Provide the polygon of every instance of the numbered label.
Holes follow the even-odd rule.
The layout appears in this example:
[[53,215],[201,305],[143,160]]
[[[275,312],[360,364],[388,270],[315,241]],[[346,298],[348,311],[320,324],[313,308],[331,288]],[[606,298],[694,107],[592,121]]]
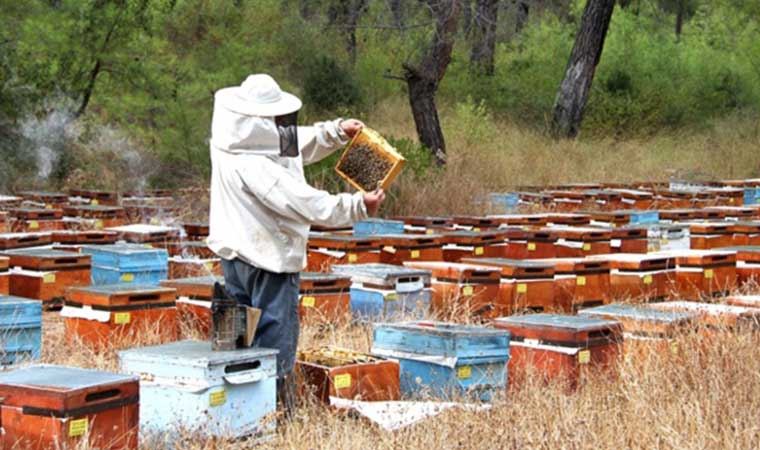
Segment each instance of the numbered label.
[[69,437],[78,437],[82,436],[86,434],[88,430],[88,419],[86,418],[73,420],[69,421],[69,426],[68,433]]
[[209,405],[212,407],[218,407],[223,405],[227,402],[227,397],[226,390],[222,389],[223,390],[209,393]]
[[528,292],[528,285],[523,283],[519,283],[518,285],[517,283],[517,293],[523,294]]
[[470,366],[461,366],[457,368],[457,375],[458,379],[462,380],[471,378],[472,374],[472,367]]
[[128,312],[120,312],[114,314],[114,323],[118,325],[120,325],[127,324],[131,322],[131,314]]
[[578,286],[586,286],[586,281],[587,281],[585,276],[577,276],[576,281]]
[[413,250],[412,249],[410,257],[416,259],[420,257],[420,251],[418,250]]
[[334,384],[336,389],[343,389],[350,388],[352,384],[352,379],[351,374],[339,374],[334,377]]
[[311,296],[304,296],[302,299],[302,306],[310,308],[313,308],[315,305],[315,297]]
[[473,295],[474,290],[473,286],[464,286],[462,289],[462,294],[468,296]]
[[583,350],[579,352],[578,353],[578,362],[581,364],[587,364],[590,362],[591,358],[591,354],[590,350]]

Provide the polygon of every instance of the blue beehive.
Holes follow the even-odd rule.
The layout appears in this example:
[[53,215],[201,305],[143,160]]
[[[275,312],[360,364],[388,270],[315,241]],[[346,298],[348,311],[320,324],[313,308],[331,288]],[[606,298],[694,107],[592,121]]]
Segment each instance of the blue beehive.
[[39,359],[41,347],[42,302],[35,300],[11,296],[0,296],[0,365],[4,366],[14,364],[19,362]]
[[757,204],[760,199],[760,189],[753,187],[744,188],[744,205],[752,205]]
[[497,391],[504,390],[507,382],[507,363],[509,359],[509,348],[510,334],[506,331],[480,327],[437,322],[418,321],[393,324],[376,324],[374,330],[373,354],[400,360],[400,386],[403,395],[413,397],[427,394],[445,398],[461,395],[473,396],[483,401],[489,401]]
[[431,272],[426,270],[421,270],[386,264],[357,264],[353,265],[333,265],[333,271],[338,274],[350,276],[352,280],[352,285],[350,291],[350,306],[352,314],[360,320],[368,320],[404,316],[416,318],[422,318],[429,310],[432,293],[430,288]]
[[402,221],[373,218],[372,218],[354,223],[353,232],[354,236],[366,236],[385,235],[404,234],[404,222]]
[[630,210],[630,225],[642,225],[658,223],[659,221],[659,212],[655,210]]
[[92,255],[92,281],[94,285],[129,283],[156,285],[162,280],[167,278],[168,266],[168,254],[166,250],[154,248],[138,244],[115,244],[98,246],[90,245],[81,247],[84,253]]
[[520,197],[518,193],[490,193],[490,200],[492,208],[497,212],[506,213],[514,212],[520,204]]

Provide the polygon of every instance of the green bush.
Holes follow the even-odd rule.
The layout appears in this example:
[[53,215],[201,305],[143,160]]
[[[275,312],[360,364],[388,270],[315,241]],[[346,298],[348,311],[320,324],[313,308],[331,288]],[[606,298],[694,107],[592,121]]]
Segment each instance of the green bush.
[[349,107],[357,105],[361,99],[360,90],[351,73],[339,65],[334,59],[324,56],[316,58],[309,66],[304,81],[303,89],[305,102],[313,108],[324,111],[335,111],[342,107]]

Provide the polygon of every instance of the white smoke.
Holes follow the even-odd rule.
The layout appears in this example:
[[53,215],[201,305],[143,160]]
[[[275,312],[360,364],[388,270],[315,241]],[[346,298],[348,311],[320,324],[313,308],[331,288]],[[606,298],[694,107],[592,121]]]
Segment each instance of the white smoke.
[[52,172],[62,153],[65,149],[65,142],[70,139],[75,139],[79,136],[80,130],[75,124],[74,106],[72,102],[64,97],[58,97],[53,99],[45,101],[42,109],[43,113],[33,115],[29,115],[21,120],[19,129],[21,133],[31,146],[36,157],[38,181],[46,181]]

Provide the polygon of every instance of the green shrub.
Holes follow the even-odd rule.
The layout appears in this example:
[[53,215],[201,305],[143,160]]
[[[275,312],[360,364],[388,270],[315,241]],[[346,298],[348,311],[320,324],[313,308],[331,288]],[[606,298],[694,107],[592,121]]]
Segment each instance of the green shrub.
[[303,92],[305,101],[312,107],[324,111],[334,111],[342,107],[356,106],[361,100],[360,90],[351,73],[339,65],[334,59],[324,56],[316,58],[309,66],[304,79]]

